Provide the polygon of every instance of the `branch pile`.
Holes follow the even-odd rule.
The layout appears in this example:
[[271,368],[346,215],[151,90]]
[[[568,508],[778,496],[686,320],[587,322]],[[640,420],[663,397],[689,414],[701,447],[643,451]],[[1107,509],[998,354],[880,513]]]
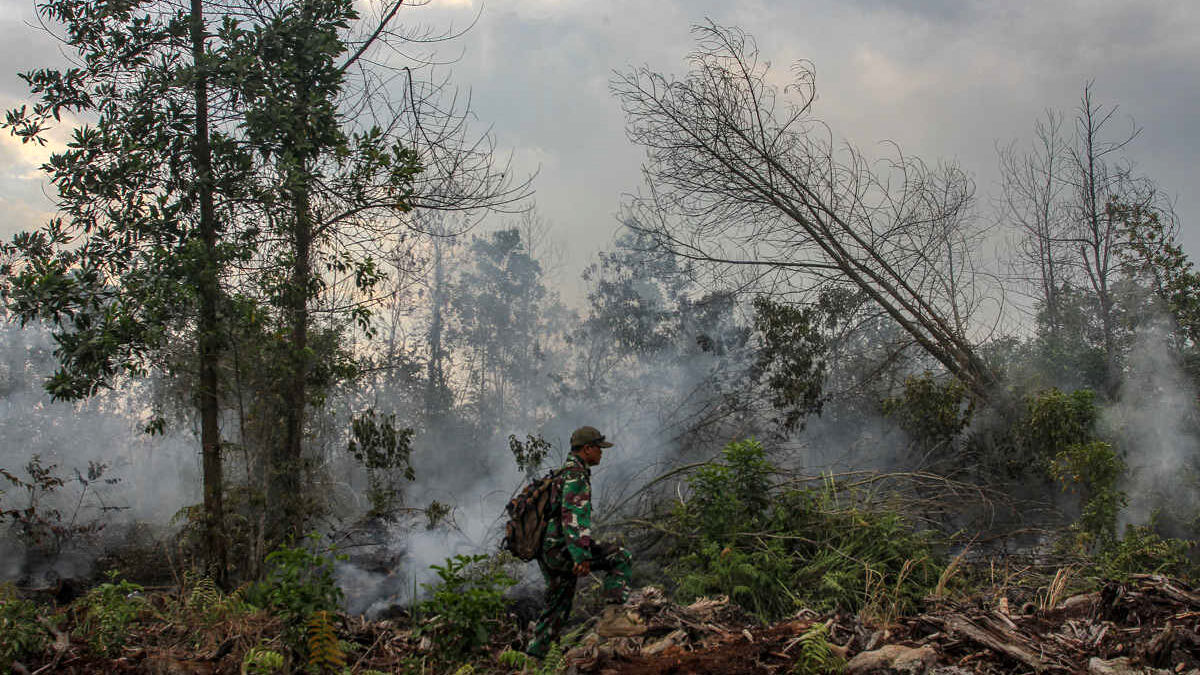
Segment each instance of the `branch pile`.
[[754,626],[723,598],[702,600],[685,607],[669,604],[655,588],[642,589],[625,607],[616,627],[626,633],[606,638],[604,619],[565,657],[569,670],[581,673],[794,673],[800,656],[796,648],[815,627],[823,628],[831,656],[845,660],[847,673],[937,673],[945,675],[968,673],[1055,673],[1200,675],[1200,593],[1158,575],[1139,575],[1127,583],[1109,582],[1097,591],[1054,602],[1030,603],[1011,610],[1007,598],[969,603],[939,603],[917,616],[904,618],[884,629],[847,615],[820,617],[805,610],[790,620],[767,627]]

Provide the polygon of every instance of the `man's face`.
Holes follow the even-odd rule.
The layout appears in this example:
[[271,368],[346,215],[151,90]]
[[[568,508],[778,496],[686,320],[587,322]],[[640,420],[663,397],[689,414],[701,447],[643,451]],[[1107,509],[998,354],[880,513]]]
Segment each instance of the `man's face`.
[[603,449],[596,445],[586,445],[578,453],[588,466],[595,466],[601,462]]

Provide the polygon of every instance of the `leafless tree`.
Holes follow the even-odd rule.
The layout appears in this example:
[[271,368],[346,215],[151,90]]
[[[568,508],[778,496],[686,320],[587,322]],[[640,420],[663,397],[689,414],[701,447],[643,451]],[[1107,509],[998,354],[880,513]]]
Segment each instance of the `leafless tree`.
[[815,72],[809,63],[797,64],[791,84],[775,87],[753,40],[739,30],[710,24],[694,27],[698,48],[689,56],[690,73],[677,80],[642,67],[616,77],[611,85],[626,111],[628,136],[648,150],[644,170],[648,188],[630,204],[636,221],[661,244],[681,256],[724,270],[746,269],[763,288],[810,289],[833,282],[850,282],[858,287],[927,352],[983,399],[993,394],[995,375],[976,353],[971,340],[971,313],[982,301],[971,278],[978,273],[971,256],[971,208],[975,186],[956,165],[930,166],[893,148],[891,159],[875,163],[849,144],[836,144],[829,129],[813,115]]
[[1063,119],[1060,113],[1048,110],[1044,118],[1035,123],[1033,144],[1027,149],[1019,149],[1015,143],[999,149],[1001,189],[998,205],[1002,221],[1016,228],[1017,234],[1014,268],[1016,275],[1035,289],[1032,295],[1040,308],[1048,330],[1056,334],[1061,326],[1060,296],[1071,277],[1070,259],[1073,255],[1068,239],[1068,196],[1066,192],[1066,176],[1069,170],[1069,146],[1062,129]]
[[1074,253],[1070,261],[1096,300],[1102,332],[1102,346],[1105,352],[1107,385],[1111,389],[1116,387],[1120,377],[1118,333],[1118,310],[1113,287],[1122,270],[1120,253],[1125,241],[1122,235],[1122,206],[1146,203],[1155,199],[1156,191],[1148,179],[1135,175],[1123,151],[1141,132],[1132,122],[1129,130],[1114,137],[1108,134],[1119,107],[1101,105],[1093,99],[1092,82],[1085,85],[1075,117],[1075,140],[1068,153],[1069,169],[1065,177],[1071,196],[1068,209],[1069,227],[1068,241]]

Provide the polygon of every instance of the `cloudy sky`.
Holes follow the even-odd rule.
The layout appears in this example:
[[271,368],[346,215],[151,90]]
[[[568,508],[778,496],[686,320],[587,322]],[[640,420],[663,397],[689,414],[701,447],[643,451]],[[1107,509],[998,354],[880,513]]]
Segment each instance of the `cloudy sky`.
[[[491,125],[500,147],[513,153],[518,170],[536,171],[536,205],[567,249],[569,264],[582,265],[612,240],[623,194],[638,189],[641,151],[625,139],[623,114],[607,87],[613,72],[644,64],[663,72],[682,74],[692,43],[688,27],[706,19],[741,27],[756,38],[764,56],[783,72],[797,59],[810,60],[817,69],[818,113],[839,137],[871,151],[884,139],[897,142],[907,154],[956,160],[978,180],[979,218],[990,219],[989,197],[997,192],[996,145],[1029,138],[1033,123],[1047,107],[1071,112],[1086,81],[1094,78],[1097,101],[1120,106],[1120,125],[1135,123],[1144,129],[1129,153],[1176,201],[1186,248],[1200,256],[1200,164],[1200,3],[1195,0],[724,0],[608,0],[435,0],[400,13],[404,21],[438,27],[471,27],[461,38],[437,47],[455,84],[470,91],[479,121]],[[0,59],[9,75],[0,76],[0,106],[18,106],[26,92],[15,72],[55,61],[57,45],[33,28],[32,0],[0,0]],[[40,153],[5,136],[0,142],[0,235],[36,222],[49,209],[36,168]]]

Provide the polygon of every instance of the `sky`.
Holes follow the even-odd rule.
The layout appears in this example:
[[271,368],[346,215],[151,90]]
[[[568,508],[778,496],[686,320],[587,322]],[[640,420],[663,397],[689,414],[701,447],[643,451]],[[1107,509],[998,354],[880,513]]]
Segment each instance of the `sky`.
[[[1200,171],[1200,3],[1190,0],[987,0],[609,0],[434,0],[400,11],[405,24],[464,31],[460,38],[436,45],[439,70],[470,96],[479,124],[490,127],[502,152],[511,154],[518,174],[534,173],[535,206],[566,251],[567,266],[559,282],[566,297],[578,296],[577,269],[613,242],[623,196],[640,188],[643,151],[626,140],[621,106],[608,89],[613,74],[640,65],[682,76],[686,57],[693,45],[689,27],[707,19],[746,30],[780,76],[798,59],[809,60],[817,70],[817,114],[836,135],[871,153],[883,154],[883,141],[896,142],[908,155],[957,161],[977,180],[977,218],[993,220],[991,201],[998,192],[997,145],[1031,138],[1034,121],[1049,107],[1071,113],[1087,81],[1093,80],[1096,101],[1119,106],[1117,124],[1143,128],[1129,153],[1139,170],[1153,178],[1176,203],[1185,250],[1199,256]],[[57,62],[58,45],[35,27],[32,1],[0,0],[0,60],[8,74],[0,74],[0,107],[19,106],[28,94],[16,72]],[[51,209],[37,167],[45,154],[4,134],[0,142],[0,237],[41,222]],[[502,226],[504,218],[488,217],[483,229]]]

